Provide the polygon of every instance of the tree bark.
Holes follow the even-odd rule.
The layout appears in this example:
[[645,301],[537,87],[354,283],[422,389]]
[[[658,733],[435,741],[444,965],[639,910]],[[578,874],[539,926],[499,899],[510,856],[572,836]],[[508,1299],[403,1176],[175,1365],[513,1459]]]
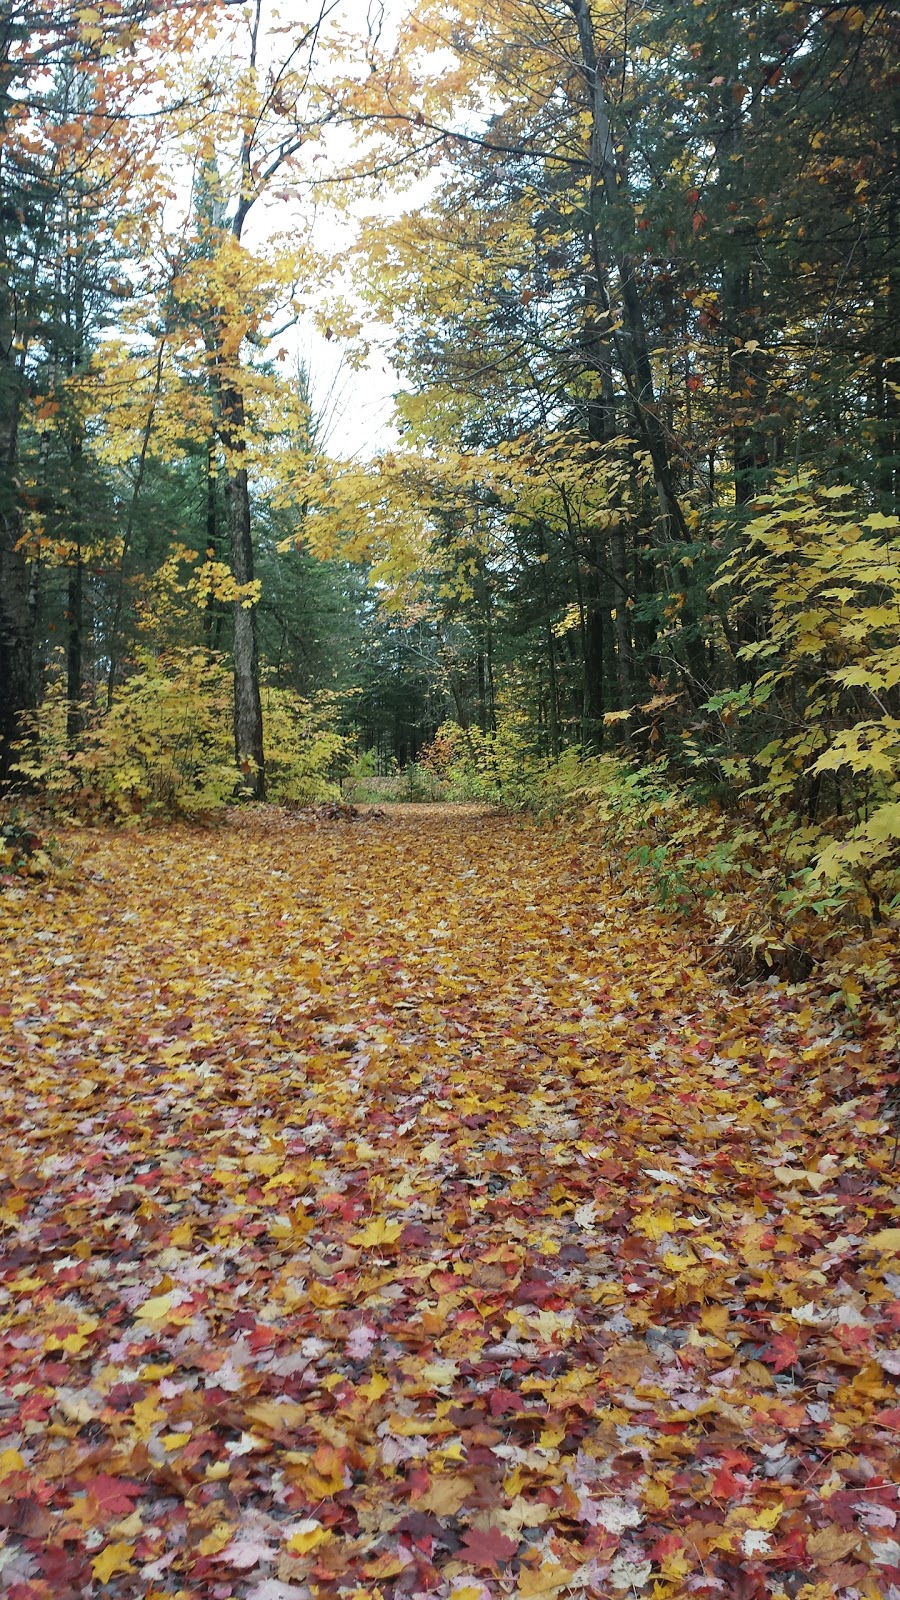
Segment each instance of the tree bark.
[[14,757],[12,747],[22,734],[22,715],[34,708],[33,639],[33,614],[30,602],[30,564],[19,544],[23,533],[16,477],[18,458],[18,429],[21,380],[13,352],[13,320],[8,299],[0,287],[0,783],[7,782]]
[[67,630],[67,691],[66,736],[70,752],[76,747],[82,728],[83,642],[83,566],[81,544],[79,535],[73,562],[68,575],[66,620]]
[[[29,563],[19,545],[22,533],[17,477],[19,418],[22,382],[15,351],[16,323],[13,301],[6,281],[0,276],[0,784],[7,783],[14,756],[12,747],[20,736],[22,715],[34,707],[33,637]],[[13,76],[7,60],[13,32],[7,26],[0,41],[0,136],[6,131],[11,110],[9,87]],[[0,260],[7,262],[9,255],[7,229],[14,226],[1,203],[3,220],[0,235]],[[0,202],[8,189],[6,162],[0,142]]]
[[[234,665],[234,735],[236,760],[256,800],[265,798],[265,777],[262,710],[260,689],[256,605],[237,600],[234,607],[233,661]],[[236,582],[243,587],[254,580],[254,559],[249,488],[244,437],[244,406],[241,391],[230,385],[222,385],[220,391],[222,436],[227,462],[226,500],[232,571]]]

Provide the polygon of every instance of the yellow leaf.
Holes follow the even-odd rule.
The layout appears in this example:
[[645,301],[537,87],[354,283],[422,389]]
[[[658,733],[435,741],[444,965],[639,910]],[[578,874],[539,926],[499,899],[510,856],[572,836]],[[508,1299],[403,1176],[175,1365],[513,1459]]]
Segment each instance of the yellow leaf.
[[424,1383],[434,1387],[445,1387],[452,1384],[458,1372],[458,1364],[451,1362],[431,1362],[425,1364],[421,1370],[421,1378]]
[[754,1528],[770,1531],[776,1526],[784,1512],[785,1508],[783,1505],[772,1505],[756,1515],[750,1526]]
[[817,1560],[835,1562],[843,1560],[853,1552],[860,1543],[861,1535],[858,1531],[843,1531],[834,1523],[809,1535],[806,1542],[808,1554]]
[[250,1154],[245,1163],[246,1167],[252,1172],[262,1175],[271,1175],[279,1171],[283,1164],[283,1158],[276,1154],[269,1153],[265,1154]]
[[167,1320],[170,1312],[173,1308],[174,1292],[149,1298],[137,1310],[136,1317],[140,1320],[152,1323],[161,1323]]
[[398,1239],[403,1227],[399,1222],[388,1222],[382,1217],[378,1217],[369,1222],[362,1231],[352,1236],[350,1242],[354,1245],[361,1248],[372,1248],[382,1245],[394,1243]]
[[201,1540],[197,1547],[199,1554],[206,1556],[218,1554],[230,1541],[234,1532],[234,1526],[223,1521],[215,1524],[210,1533]]
[[132,1544],[120,1541],[108,1545],[97,1557],[93,1558],[91,1564],[94,1577],[101,1583],[106,1584],[115,1573],[130,1573],[135,1570],[130,1561],[136,1547]]
[[474,1480],[461,1473],[449,1473],[433,1475],[429,1487],[416,1505],[425,1511],[429,1511],[439,1517],[452,1517],[456,1515],[474,1488]]
[[430,1436],[451,1434],[455,1431],[453,1426],[447,1419],[437,1419],[433,1420],[417,1416],[407,1417],[394,1413],[389,1418],[390,1433],[399,1437],[407,1437]]
[[669,1272],[681,1272],[697,1265],[697,1258],[692,1254],[677,1254],[673,1252],[667,1252],[663,1259],[663,1264]]
[[115,1533],[121,1539],[138,1539],[144,1530],[144,1523],[140,1512],[135,1510],[131,1515],[115,1523],[110,1531]]
[[181,1448],[190,1441],[191,1435],[189,1432],[173,1432],[162,1436],[162,1444],[168,1450],[173,1450]]
[[670,1503],[670,1496],[667,1486],[658,1480],[651,1480],[641,1488],[641,1498],[648,1505],[657,1510],[666,1510]]
[[566,1436],[566,1427],[562,1425],[551,1426],[542,1430],[538,1441],[541,1448],[548,1449],[556,1449]]
[[77,1332],[66,1336],[59,1342],[57,1347],[65,1351],[70,1354],[78,1354],[83,1349],[87,1342],[87,1337],[83,1334]]
[[339,1290],[316,1280],[309,1285],[308,1296],[312,1303],[321,1308],[333,1308],[342,1304],[343,1296]]
[[17,1449],[11,1447],[0,1452],[0,1478],[14,1472],[26,1470],[25,1460]]
[[303,1555],[308,1553],[329,1540],[332,1536],[331,1532],[324,1528],[316,1519],[308,1519],[298,1525],[297,1529],[286,1541],[286,1548],[293,1554]]
[[642,1233],[651,1240],[657,1242],[665,1235],[674,1232],[676,1227],[676,1218],[670,1210],[648,1211],[636,1219],[633,1225],[635,1230]]
[[175,1370],[172,1362],[166,1363],[149,1363],[141,1369],[141,1376],[144,1381],[150,1382],[154,1382],[169,1375]]
[[152,1433],[155,1423],[161,1420],[165,1414],[159,1405],[156,1394],[152,1393],[133,1405],[133,1416],[135,1428],[141,1438],[149,1438]]
[[886,1253],[900,1253],[900,1228],[886,1228],[878,1231],[863,1241],[866,1246],[871,1246]]
[[515,1594],[523,1597],[523,1600],[528,1600],[532,1597],[552,1595],[567,1587],[572,1576],[572,1571],[557,1563],[548,1562],[533,1570],[524,1569],[519,1573]]
[[376,1403],[391,1387],[389,1379],[381,1373],[374,1373],[365,1385],[360,1385],[356,1392],[360,1395],[370,1404]]

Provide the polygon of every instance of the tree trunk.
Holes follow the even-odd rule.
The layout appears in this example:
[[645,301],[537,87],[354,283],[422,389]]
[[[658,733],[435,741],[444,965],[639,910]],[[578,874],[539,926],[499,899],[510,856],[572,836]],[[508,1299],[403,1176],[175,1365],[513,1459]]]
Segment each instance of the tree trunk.
[[[256,604],[237,601],[234,606],[233,643],[234,691],[234,733],[236,761],[255,799],[265,798],[265,776],[256,612]],[[220,408],[219,424],[226,464],[225,490],[232,573],[237,584],[244,586],[254,581],[254,566],[250,500],[244,436],[245,417],[243,395],[233,384],[221,383],[218,389]]]
[[628,705],[634,697],[634,668],[633,649],[628,602],[631,597],[631,585],[627,561],[625,531],[621,521],[611,532],[610,541],[611,563],[615,597],[615,626],[617,673],[623,707]]
[[653,464],[663,537],[687,539],[684,517],[675,490],[667,439],[657,408],[650,351],[634,262],[625,243],[634,233],[633,207],[624,178],[620,181],[604,81],[597,54],[593,21],[587,0],[568,0],[578,33],[591,117],[591,178],[590,239],[595,277],[602,300],[597,310],[611,327],[609,308],[604,304],[608,257],[616,269],[621,300],[621,331],[611,335],[626,384],[634,417]]
[[67,699],[66,732],[67,744],[70,752],[75,748],[82,731],[83,641],[83,567],[80,534],[77,540],[74,560],[68,575],[66,620],[67,630]]
[[[69,447],[71,477],[69,534],[74,546],[67,584],[66,629],[67,704],[66,727],[67,744],[70,752],[75,749],[82,730],[83,654],[84,626],[83,503],[83,433],[80,421],[76,418]],[[78,331],[79,341],[74,350],[81,359],[83,330],[79,324]]]
[[602,746],[604,733],[604,715],[607,709],[604,676],[605,636],[604,613],[596,596],[588,594],[585,601],[583,638],[584,656],[584,692],[582,726],[582,742],[587,749],[599,750]]
[[16,477],[18,454],[18,426],[20,382],[12,347],[14,333],[9,300],[0,287],[0,783],[8,782],[10,766],[15,758],[12,747],[21,734],[21,716],[34,707],[32,608],[30,604],[29,561],[18,547],[22,532]]
[[22,734],[21,717],[34,707],[31,614],[29,603],[29,575],[28,564],[23,554],[15,548],[18,535],[17,517],[15,511],[0,515],[0,784],[7,781],[15,755],[12,747]]
[[[211,562],[219,558],[219,538],[217,504],[216,440],[212,436],[207,445],[206,474],[206,548],[207,560]],[[204,641],[208,651],[214,652],[218,646],[222,619],[221,606],[216,602],[211,588],[206,600],[203,623]]]

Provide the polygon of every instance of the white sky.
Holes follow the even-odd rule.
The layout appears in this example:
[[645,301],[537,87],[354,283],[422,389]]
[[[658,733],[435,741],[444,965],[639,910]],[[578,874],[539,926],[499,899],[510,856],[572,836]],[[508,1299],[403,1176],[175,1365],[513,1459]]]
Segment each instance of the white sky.
[[[326,446],[334,455],[367,457],[396,443],[398,436],[392,424],[394,396],[402,381],[390,363],[387,347],[390,330],[372,321],[360,304],[360,320],[371,351],[363,369],[353,369],[346,364],[346,347],[340,338],[325,339],[311,314],[277,342],[302,359],[310,374],[314,406],[323,416]],[[374,210],[377,202],[362,195],[349,211],[338,216],[322,206],[316,210],[312,230],[313,245],[327,254],[349,248],[353,237],[353,213],[359,218]],[[343,31],[365,37],[370,13],[381,9],[381,0],[341,0],[329,17],[329,24]],[[248,242],[264,237],[269,228],[282,232],[289,223],[291,202],[261,203],[248,232]],[[383,0],[382,46],[410,6],[410,0]],[[280,8],[282,23],[310,16],[309,0],[300,7],[295,0],[287,0]],[[336,158],[351,146],[339,129],[328,141]],[[305,216],[297,204],[298,227],[306,228]],[[348,282],[340,290],[349,299],[353,293]],[[320,304],[329,300],[327,288],[318,298]],[[383,216],[386,202],[379,200],[376,207]],[[403,203],[398,196],[395,207],[399,214]]]

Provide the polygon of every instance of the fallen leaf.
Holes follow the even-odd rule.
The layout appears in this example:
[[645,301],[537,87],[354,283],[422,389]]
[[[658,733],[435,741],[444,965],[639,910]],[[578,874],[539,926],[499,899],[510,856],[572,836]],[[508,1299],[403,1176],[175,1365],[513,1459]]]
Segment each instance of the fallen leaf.
[[135,1545],[121,1541],[107,1545],[98,1556],[92,1558],[91,1565],[93,1574],[99,1583],[106,1584],[117,1573],[132,1573],[135,1569],[131,1563],[131,1558],[134,1554]]
[[285,1547],[293,1554],[306,1554],[331,1539],[331,1533],[314,1519],[308,1519],[296,1525],[285,1542]]
[[841,1561],[845,1559],[859,1546],[861,1534],[856,1530],[845,1531],[832,1524],[807,1536],[806,1545],[808,1554],[815,1559],[829,1563]]
[[475,1566],[495,1570],[499,1564],[507,1562],[518,1550],[518,1541],[503,1534],[501,1530],[495,1527],[484,1529],[468,1528],[464,1534],[460,1551],[460,1558]]

